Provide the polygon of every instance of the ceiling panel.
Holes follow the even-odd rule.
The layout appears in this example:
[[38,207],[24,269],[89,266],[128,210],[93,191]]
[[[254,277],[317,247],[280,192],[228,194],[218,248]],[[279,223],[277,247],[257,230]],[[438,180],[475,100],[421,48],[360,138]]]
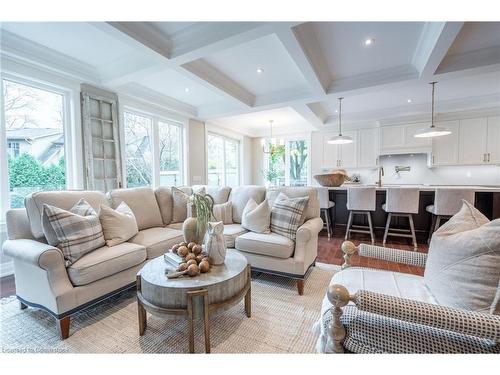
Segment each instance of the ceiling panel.
[[[279,40],[275,35],[270,35],[221,51],[206,57],[203,60],[213,66],[244,88],[256,96],[290,90],[302,90],[307,87],[307,83],[299,70]],[[256,68],[262,68],[263,72],[259,75]]]
[[218,118],[212,121],[216,124],[233,130],[242,132],[251,136],[267,136],[270,132],[270,126],[269,121],[273,119],[273,130],[276,134],[283,133],[304,132],[313,130],[312,126],[302,117],[290,107],[276,109],[256,112],[235,116]]
[[[424,22],[314,22],[314,30],[321,49],[326,59],[332,78],[336,79],[350,77],[362,74],[411,64],[412,58],[424,26]],[[373,44],[365,47],[364,41],[371,38],[375,40]]]
[[171,37],[176,34],[181,32],[194,25],[199,24],[196,22],[150,22],[150,24],[156,28],[158,30],[169,37]]
[[449,50],[448,55],[460,54],[491,47],[500,46],[500,22],[466,22]]

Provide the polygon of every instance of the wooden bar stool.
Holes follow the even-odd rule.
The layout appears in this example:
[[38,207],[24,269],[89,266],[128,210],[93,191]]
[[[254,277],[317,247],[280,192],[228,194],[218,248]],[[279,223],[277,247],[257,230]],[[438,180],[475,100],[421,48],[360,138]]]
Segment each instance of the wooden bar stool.
[[[414,250],[418,250],[413,219],[413,214],[418,214],[420,193],[418,188],[405,188],[399,187],[397,188],[387,188],[386,193],[386,203],[382,205],[382,209],[388,213],[383,240],[383,244],[385,247],[387,236],[392,236],[412,238]],[[393,229],[389,232],[392,217],[408,217],[410,229]]]
[[317,187],[320,206],[320,213],[325,216],[324,227],[326,224],[327,233],[329,238],[333,237],[334,221],[332,220],[331,209],[335,206],[335,202],[329,200],[329,189],[325,187]]
[[474,205],[475,197],[475,192],[473,189],[453,188],[437,188],[435,191],[434,204],[426,207],[426,211],[432,214],[432,223],[429,232],[428,244],[430,242],[432,235],[439,227],[442,219],[448,219],[457,213],[461,208],[464,200]]
[[[347,191],[347,208],[349,211],[349,216],[346,231],[345,240],[348,239],[351,232],[364,233],[370,234],[372,244],[374,244],[375,240],[371,215],[371,211],[375,211],[376,203],[376,191],[375,187],[349,187]],[[368,230],[366,226],[352,225],[354,215],[358,214],[366,215],[368,220]]]

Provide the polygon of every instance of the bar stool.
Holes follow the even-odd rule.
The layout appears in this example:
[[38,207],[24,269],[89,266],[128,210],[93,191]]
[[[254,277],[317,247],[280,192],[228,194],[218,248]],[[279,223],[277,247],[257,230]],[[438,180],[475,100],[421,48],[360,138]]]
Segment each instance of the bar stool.
[[[418,214],[419,204],[419,188],[387,188],[386,193],[386,203],[382,205],[382,209],[388,213],[383,240],[383,244],[385,247],[387,236],[392,236],[412,238],[414,250],[417,250],[417,244],[413,218],[413,214]],[[393,217],[407,217],[409,221],[410,229],[394,229],[389,233],[392,216]]]
[[324,226],[326,225],[327,233],[329,239],[333,235],[333,231],[334,227],[331,214],[331,209],[335,206],[335,202],[329,200],[329,189],[325,187],[317,187],[320,206],[320,213],[324,214],[325,218]]
[[[376,191],[375,187],[349,187],[347,191],[347,208],[349,211],[349,216],[346,231],[345,240],[349,239],[350,232],[365,233],[370,234],[372,244],[374,244],[375,240],[371,215],[371,211],[375,211],[376,203]],[[365,226],[352,225],[353,216],[357,214],[366,215],[368,219],[369,229],[367,231]]]
[[426,211],[432,214],[432,222],[429,234],[428,242],[430,242],[432,235],[439,227],[442,219],[448,219],[459,211],[462,206],[462,200],[466,200],[470,203],[474,204],[475,196],[475,192],[473,189],[451,188],[436,188],[435,193],[434,204],[427,206]]

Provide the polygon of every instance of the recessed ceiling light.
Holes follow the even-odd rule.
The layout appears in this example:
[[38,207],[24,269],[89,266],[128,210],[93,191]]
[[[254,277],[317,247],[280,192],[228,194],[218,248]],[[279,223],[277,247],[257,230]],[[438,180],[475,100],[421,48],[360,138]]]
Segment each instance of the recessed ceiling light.
[[258,67],[256,70],[257,74],[262,74],[264,71],[265,70],[261,67]]
[[338,109],[334,109],[336,110],[333,112],[338,113]]
[[408,100],[407,98],[407,103],[412,103],[412,99],[410,97]]
[[364,43],[365,46],[370,46],[374,44],[375,40],[374,38],[369,38],[365,40]]
[[185,90],[184,90],[187,94],[188,92],[189,94],[190,90],[189,88],[185,88]]

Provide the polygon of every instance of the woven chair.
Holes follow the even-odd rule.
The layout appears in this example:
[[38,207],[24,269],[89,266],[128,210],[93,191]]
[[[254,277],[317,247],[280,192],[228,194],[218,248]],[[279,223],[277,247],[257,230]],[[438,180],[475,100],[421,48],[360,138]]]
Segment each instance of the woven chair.
[[[350,257],[357,252],[363,256],[425,268],[427,254],[362,244],[358,248],[351,242],[347,241],[342,244],[345,262],[342,271],[335,275],[323,304],[321,318],[316,327],[320,334],[317,343],[317,351],[321,353],[342,353],[346,352],[363,353],[500,353],[500,316],[447,307],[436,304],[423,286],[423,277],[380,270],[350,266]],[[359,287],[357,292],[353,295],[341,284]],[[387,290],[391,282],[395,291]],[[405,290],[400,295],[395,290]],[[374,290],[384,289],[379,292]]]

